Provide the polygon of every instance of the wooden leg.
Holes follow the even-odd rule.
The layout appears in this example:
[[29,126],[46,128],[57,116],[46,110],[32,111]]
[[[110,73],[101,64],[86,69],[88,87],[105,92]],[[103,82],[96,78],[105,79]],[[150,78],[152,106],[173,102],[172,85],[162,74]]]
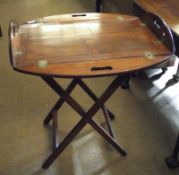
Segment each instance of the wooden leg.
[[121,85],[122,89],[129,89],[130,85],[129,84],[130,79],[130,75],[127,75]]
[[[76,86],[77,85],[78,85],[92,98],[95,102],[98,98],[96,96],[84,82],[80,79],[73,79],[71,83],[69,85],[66,90],[67,93],[71,94],[72,90],[73,91]],[[48,114],[44,120],[44,124],[48,124],[53,117],[53,111],[58,111],[62,105],[63,105],[65,101],[61,98],[60,98],[53,107]],[[115,118],[115,117],[112,112],[111,112],[107,109],[110,115],[109,115],[112,120]]]
[[63,151],[75,137],[81,130],[86,124],[85,120],[80,120],[77,124],[65,138],[53,152],[43,164],[42,167],[43,169],[47,169],[56,159]]
[[175,81],[178,82],[179,80],[179,64],[178,62],[177,70],[176,74],[173,76]]
[[63,151],[75,137],[88,122],[94,129],[96,129],[99,134],[103,137],[123,156],[127,154],[125,150],[118,144],[117,143],[114,138],[109,135],[108,134],[105,130],[94,121],[93,122],[92,118],[96,113],[104,104],[110,97],[121,84],[123,80],[123,76],[118,76],[110,85],[104,92],[101,96],[91,107],[87,112],[71,97],[68,92],[64,90],[54,79],[46,77],[42,77],[42,78],[58,95],[76,111],[82,118],[78,123],[67,136],[58,146],[55,150],[44,163],[42,167],[45,169],[49,167],[55,160]]
[[102,127],[92,120],[90,120],[89,123],[100,135],[114,147],[122,156],[126,156],[127,154],[127,153],[122,147],[122,146],[117,143],[115,139],[108,134]]
[[[48,124],[53,117],[53,115],[52,115],[54,111],[58,111],[58,109],[62,106],[65,101],[64,99],[60,98],[53,107],[48,114],[44,120],[44,124]],[[72,81],[69,85],[66,90],[67,92],[67,93],[71,94],[71,93],[76,86],[77,84],[78,83],[74,80],[72,80]]]
[[0,37],[2,37],[2,33],[1,26],[0,27]]
[[179,167],[179,162],[177,158],[178,157],[179,147],[179,134],[176,141],[176,143],[175,147],[171,156],[166,158],[166,163],[169,168],[173,169],[177,167]]
[[[77,81],[79,85],[95,102],[96,100],[97,102],[98,98],[91,90],[81,79],[77,79]],[[115,117],[113,113],[104,105],[103,107],[102,105],[102,111],[105,107],[106,109],[109,114],[109,116],[112,120],[116,118]]]
[[96,12],[102,12],[102,1],[104,0],[96,0]]

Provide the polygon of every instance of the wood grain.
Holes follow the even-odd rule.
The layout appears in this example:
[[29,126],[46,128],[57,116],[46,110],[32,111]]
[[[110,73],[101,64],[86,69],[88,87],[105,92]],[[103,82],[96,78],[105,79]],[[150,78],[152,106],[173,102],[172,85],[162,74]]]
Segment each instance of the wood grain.
[[[169,59],[172,54],[147,27],[136,17],[118,14],[92,14],[88,13],[86,14],[73,14],[52,16],[23,23],[14,29],[12,24],[11,27],[11,49],[14,69],[22,72],[35,74],[62,77],[90,77],[110,75],[129,72],[150,67],[163,62]],[[152,58],[147,56],[146,53],[152,53]]]

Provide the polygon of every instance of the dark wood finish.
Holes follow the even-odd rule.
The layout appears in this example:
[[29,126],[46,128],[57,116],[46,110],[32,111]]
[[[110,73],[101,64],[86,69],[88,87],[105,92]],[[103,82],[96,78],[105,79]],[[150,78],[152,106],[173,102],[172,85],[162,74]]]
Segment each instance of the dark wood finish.
[[2,30],[0,25],[0,37],[2,37]]
[[[166,22],[171,29],[173,34],[176,47],[176,52],[175,52],[178,57],[179,55],[179,1],[177,0],[133,0],[133,2],[141,7],[146,11],[146,10],[156,14],[166,21]],[[178,81],[179,79],[179,68],[178,66],[177,72],[174,78]]]
[[[91,97],[94,102],[98,99],[97,97],[84,82],[80,79],[73,79],[66,90],[66,92],[70,95],[71,93],[78,84],[86,93],[87,94]],[[53,120],[53,113],[54,111],[58,111],[64,103],[65,101],[64,99],[60,98],[52,108],[44,120],[44,124],[48,124],[51,120],[52,118]],[[102,110],[104,109],[102,108],[106,108],[106,109],[109,114],[110,119],[112,119],[112,121],[115,117],[113,113],[105,106],[101,106]]]
[[[114,115],[104,104],[119,86],[123,86],[125,81],[128,81],[129,74],[133,72],[160,64],[168,60],[173,54],[174,49],[172,36],[166,25],[160,20],[161,31],[166,31],[165,35],[169,45],[160,42],[161,37],[160,33],[156,36],[153,32],[157,26],[155,22],[156,17],[148,13],[145,18],[150,19],[150,24],[147,28],[138,18],[119,14],[100,14],[94,13],[90,14],[86,14],[75,14],[51,16],[19,24],[15,22],[11,22],[9,26],[9,51],[10,61],[14,69],[21,72],[40,76],[60,97],[44,120],[44,124],[48,124],[52,118],[53,120],[54,149],[42,167],[45,169],[49,167],[83,128],[88,123],[123,156],[127,154],[125,150],[116,142],[114,133],[111,124],[111,119],[114,119]],[[67,135],[61,143],[56,144],[56,135],[57,121],[56,114],[65,101],[80,115],[81,119]],[[110,76],[111,75],[118,75],[107,88],[102,95],[98,98],[82,80],[83,77],[87,77]],[[83,107],[74,99],[69,95],[78,84],[95,102],[86,113]],[[103,110],[105,119],[109,133],[107,132],[93,120],[93,117],[99,109]],[[65,91],[54,79],[54,77],[69,78],[73,79]],[[151,31],[148,27],[152,29]]]
[[[54,111],[58,111],[64,103],[66,101],[64,99],[60,98],[52,108],[44,120],[44,124],[48,124],[49,123],[52,118],[53,120],[53,113]],[[71,93],[76,86],[77,85],[77,81],[73,79],[72,82],[71,82],[66,90],[67,93],[70,94],[71,94]]]
[[179,1],[177,0],[143,0],[132,0],[137,4],[138,4],[144,8],[145,10],[153,13],[158,15],[166,21],[169,26],[173,31],[174,32],[179,35],[179,26],[178,28],[179,20]]
[[[94,99],[94,102],[97,101],[98,98],[97,97],[87,85],[80,79],[76,79],[77,82],[80,87],[92,98],[93,101]],[[104,107],[107,113],[108,111],[109,117],[111,120],[115,119],[115,117],[113,113],[105,106],[105,105],[100,108],[103,110],[104,110]]]
[[102,1],[104,0],[96,0],[96,12],[101,12],[102,10]]
[[179,135],[178,135],[175,146],[173,152],[171,156],[166,158],[166,163],[169,168],[173,169],[179,167],[178,152],[179,154]]
[[104,104],[121,84],[123,80],[124,76],[118,76],[109,86],[104,92],[99,99],[96,100],[96,101],[90,108],[87,112],[78,104],[78,102],[69,95],[54,79],[46,77],[42,77],[42,78],[54,91],[72,107],[82,118],[69,133],[66,137],[53,152],[49,157],[44,163],[42,166],[46,170],[56,159],[63,151],[76,136],[87,123],[89,123],[94,129],[98,131],[98,133],[108,141],[120,154],[124,156],[127,154],[125,150],[115,141],[114,136],[110,136],[103,128],[94,121],[93,122],[92,118],[100,108],[100,107],[104,106]]
[[[12,53],[11,62],[14,68],[19,71],[32,74],[53,76],[62,77],[92,77],[108,75],[113,75],[121,73],[126,73],[150,67],[165,61],[171,56],[171,52],[162,44],[161,44],[156,36],[145,26],[141,22],[137,17],[115,14],[88,14],[81,16],[73,17],[73,15],[63,15],[48,17],[37,20],[33,23],[29,22],[19,25],[11,21],[10,28],[11,41],[13,48],[10,48],[10,52]],[[146,56],[146,53],[153,53],[153,60]],[[111,70],[107,68],[111,66]]]
[[106,107],[101,108],[103,109],[103,111],[105,118],[107,126],[108,131],[112,138],[113,137],[115,140],[115,135],[112,127],[110,115]]

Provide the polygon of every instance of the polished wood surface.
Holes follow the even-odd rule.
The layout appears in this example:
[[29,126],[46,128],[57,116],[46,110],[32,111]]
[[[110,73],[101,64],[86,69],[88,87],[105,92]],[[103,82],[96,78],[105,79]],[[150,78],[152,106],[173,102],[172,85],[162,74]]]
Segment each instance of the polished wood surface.
[[[157,15],[165,21],[170,28],[172,32],[174,39],[176,49],[175,53],[178,57],[179,55],[179,1],[177,0],[154,0],[133,0],[133,10],[136,15],[135,11],[136,6],[137,6],[145,11],[151,12]],[[178,82],[179,76],[179,66],[175,77],[175,78]]]
[[9,30],[10,36],[10,53],[12,66],[19,71],[39,75],[44,75],[62,77],[92,77],[125,73],[150,67],[163,62],[169,59],[172,54],[155,35],[136,17],[117,14],[104,14],[88,13],[86,14],[73,14],[44,17],[44,18],[26,22],[19,25],[11,21]]
[[145,10],[150,11],[158,15],[163,18],[174,32],[179,35],[179,1],[177,0],[132,0],[135,2],[145,8]]

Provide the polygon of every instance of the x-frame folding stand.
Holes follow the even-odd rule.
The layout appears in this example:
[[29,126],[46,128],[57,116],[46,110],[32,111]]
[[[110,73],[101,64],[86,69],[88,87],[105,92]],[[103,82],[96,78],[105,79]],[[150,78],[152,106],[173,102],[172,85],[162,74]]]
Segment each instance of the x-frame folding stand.
[[[121,75],[116,77],[103,93],[98,99],[96,96],[84,82],[79,78],[74,78],[69,85],[65,91],[53,78],[47,77],[42,77],[43,80],[61,97],[56,103],[47,116],[44,121],[44,124],[48,124],[53,118],[53,132],[55,135],[55,131],[57,126],[56,122],[57,120],[57,113],[58,109],[62,106],[64,102],[68,103],[82,118],[81,119],[68,134],[60,144],[57,144],[54,136],[54,147],[53,151],[46,161],[43,163],[42,168],[47,169],[63,151],[75,137],[82,129],[86,124],[89,124],[106,140],[122,155],[124,156],[127,154],[125,150],[117,143],[111,125],[111,119],[114,119],[114,116],[104,104],[121,84],[125,78],[126,77]],[[95,102],[90,108],[87,112],[82,108],[80,104],[78,104],[74,98],[70,96],[70,94],[76,86],[77,85],[79,85]],[[92,119],[93,117],[100,108],[102,109],[105,117],[109,134],[98,124]]]

